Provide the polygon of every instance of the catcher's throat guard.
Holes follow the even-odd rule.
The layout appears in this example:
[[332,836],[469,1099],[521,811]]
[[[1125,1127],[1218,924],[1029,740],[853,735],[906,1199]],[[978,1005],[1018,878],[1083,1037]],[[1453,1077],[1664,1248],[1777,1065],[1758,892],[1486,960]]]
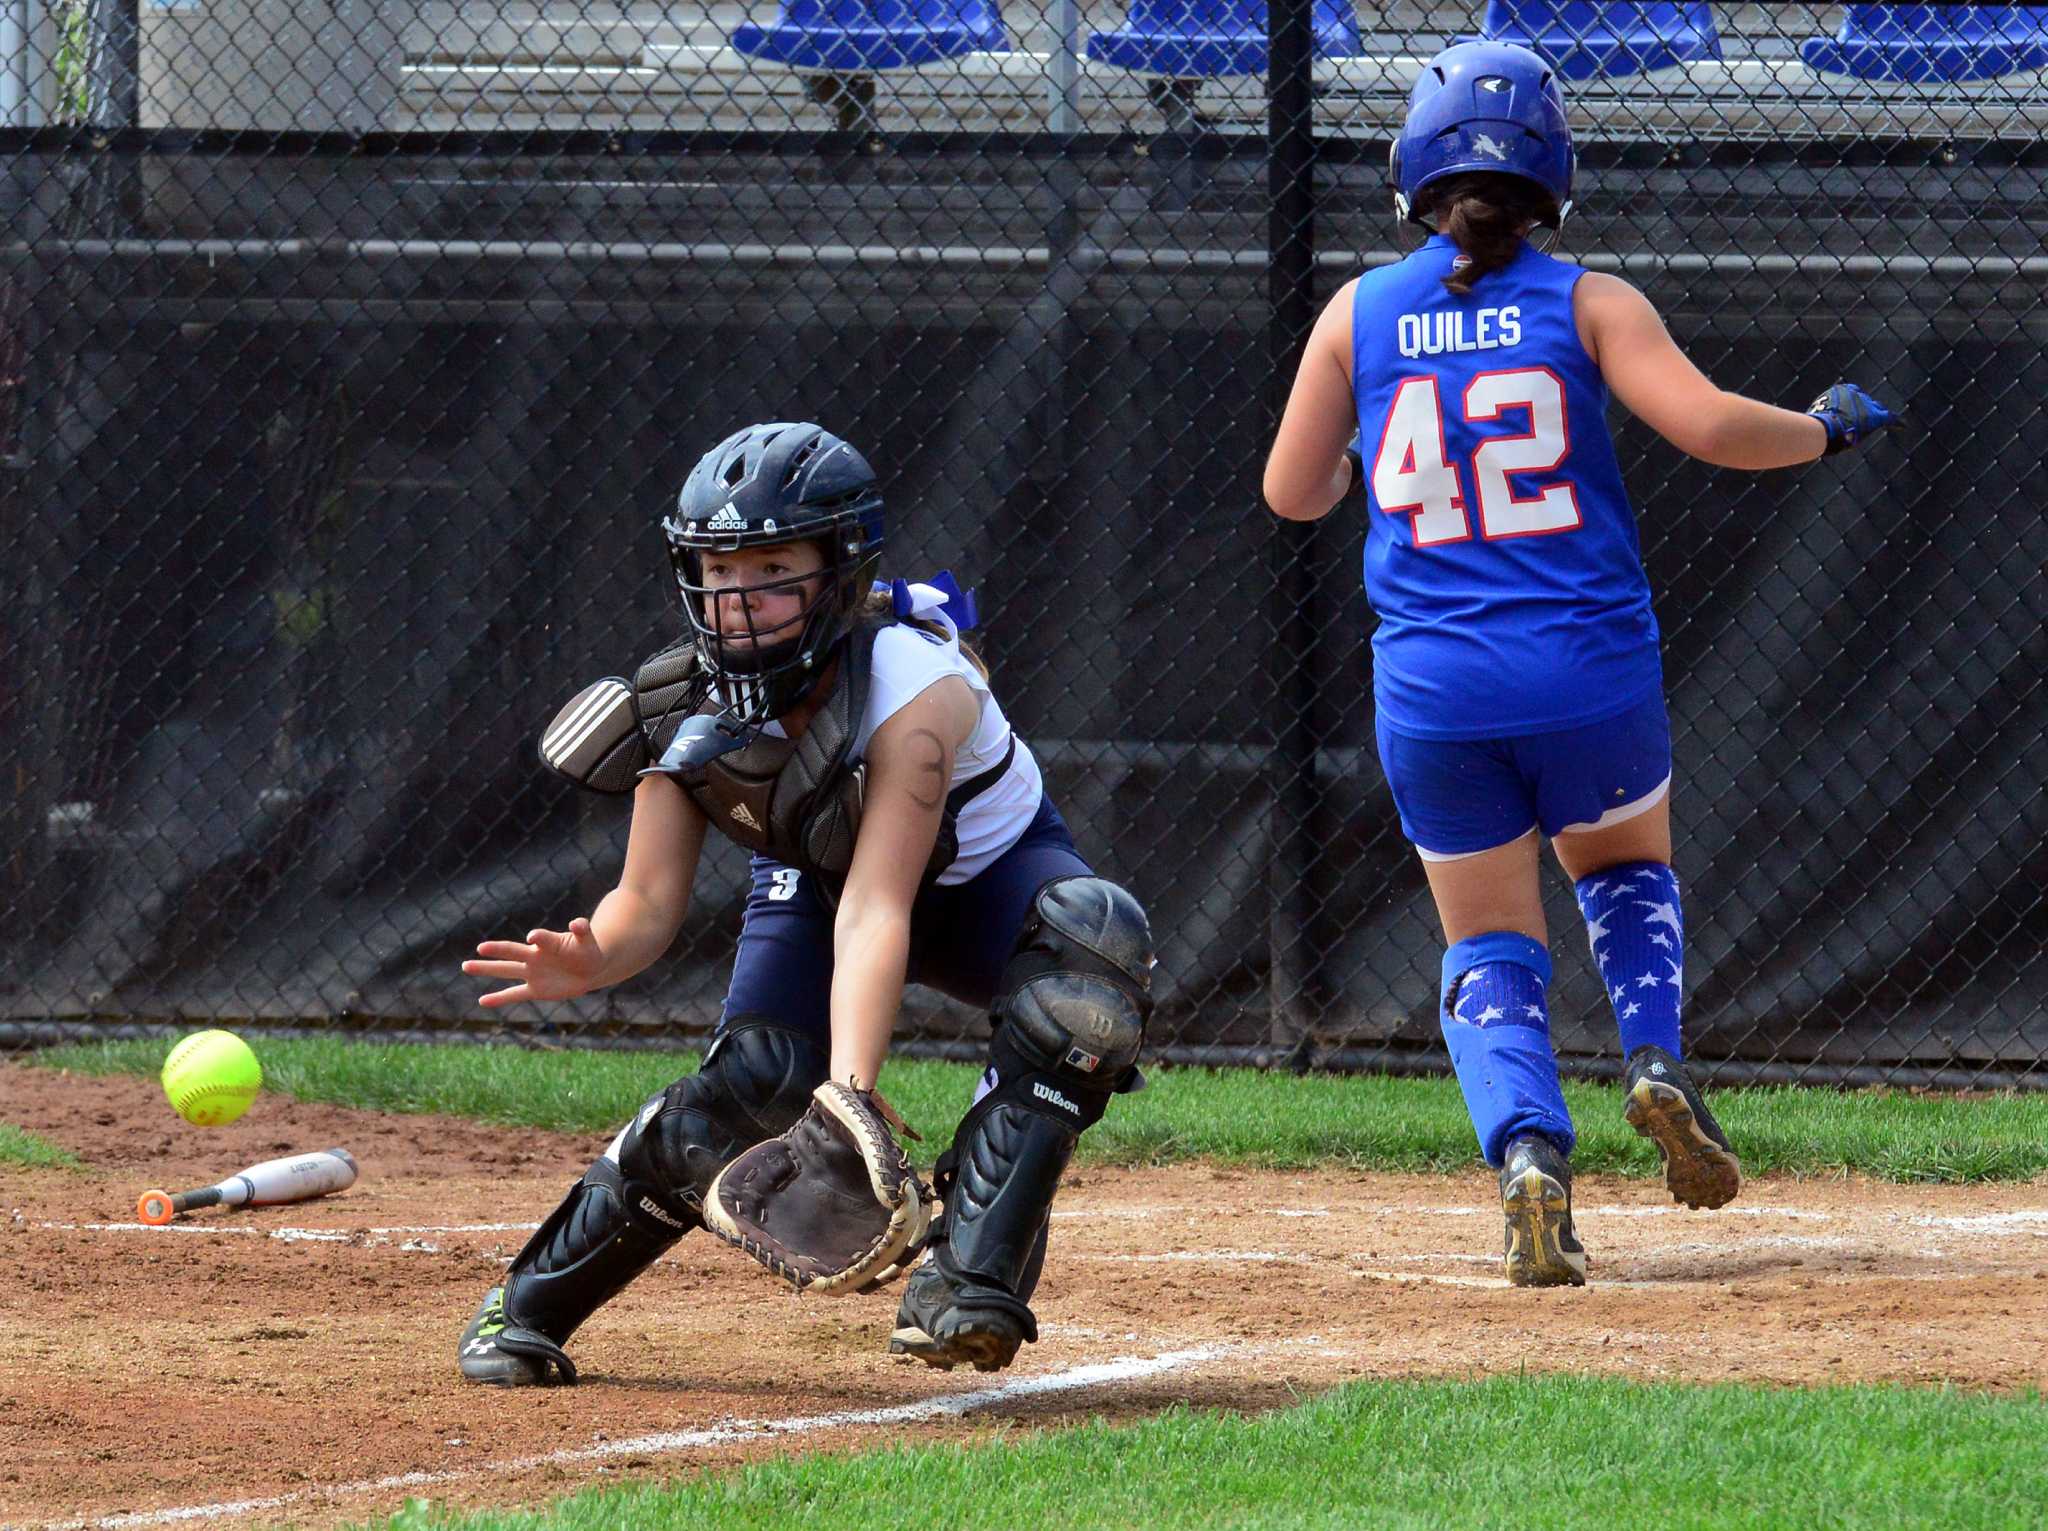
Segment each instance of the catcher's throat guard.
[[753,731],[736,726],[728,714],[711,715],[700,713],[686,719],[657,762],[639,772],[640,776],[655,774],[672,776],[686,786],[701,785],[705,770],[711,763],[732,752],[746,748],[753,741]]

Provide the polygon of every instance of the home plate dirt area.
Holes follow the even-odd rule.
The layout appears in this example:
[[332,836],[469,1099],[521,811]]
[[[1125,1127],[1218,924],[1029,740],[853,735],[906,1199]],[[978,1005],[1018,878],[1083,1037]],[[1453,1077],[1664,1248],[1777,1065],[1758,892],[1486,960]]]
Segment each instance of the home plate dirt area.
[[[898,1290],[844,1299],[800,1298],[708,1235],[694,1233],[575,1336],[580,1387],[499,1392],[458,1382],[454,1343],[482,1293],[606,1140],[263,1099],[242,1123],[202,1132],[171,1116],[154,1080],[69,1075],[0,1062],[0,1119],[75,1151],[85,1170],[0,1168],[0,1280],[9,1296],[0,1349],[0,1526],[330,1523],[390,1511],[412,1495],[475,1506],[542,1502],[589,1483],[697,1472],[760,1457],[1150,1414],[1179,1402],[1258,1411],[1352,1379],[1567,1370],[1684,1381],[1952,1383],[2003,1390],[2047,1386],[2048,1265],[2048,1184],[1916,1188],[1853,1178],[1762,1178],[1719,1213],[1681,1210],[1654,1183],[1583,1177],[1576,1198],[1593,1281],[1585,1290],[1512,1291],[1499,1276],[1500,1224],[1491,1178],[1264,1172],[1210,1166],[1074,1171],[1061,1195],[1038,1309],[1044,1335],[1005,1373],[939,1372],[884,1354]],[[289,1207],[189,1214],[167,1229],[137,1224],[139,1193],[204,1185],[261,1158],[338,1145],[354,1152],[363,1174],[349,1192]]]

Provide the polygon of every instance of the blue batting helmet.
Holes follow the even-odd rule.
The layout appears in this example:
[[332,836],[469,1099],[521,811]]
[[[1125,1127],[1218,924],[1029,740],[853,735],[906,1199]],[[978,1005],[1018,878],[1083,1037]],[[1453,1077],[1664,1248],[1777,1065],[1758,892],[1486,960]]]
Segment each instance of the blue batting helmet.
[[1514,44],[1483,41],[1457,44],[1436,55],[1423,69],[1411,93],[1406,121],[1391,150],[1390,165],[1397,210],[1403,218],[1420,222],[1415,211],[1420,192],[1437,180],[1458,173],[1491,172],[1522,177],[1542,187],[1559,206],[1558,224],[1569,208],[1576,159],[1555,70],[1536,53]]

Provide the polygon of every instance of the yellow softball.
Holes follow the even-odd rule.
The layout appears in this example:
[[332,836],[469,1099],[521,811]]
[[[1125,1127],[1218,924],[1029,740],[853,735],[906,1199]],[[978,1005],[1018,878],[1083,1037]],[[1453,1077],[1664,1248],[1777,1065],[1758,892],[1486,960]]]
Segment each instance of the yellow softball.
[[246,1112],[262,1085],[261,1068],[253,1051],[242,1038],[226,1030],[214,1029],[191,1034],[178,1042],[166,1057],[161,1073],[162,1088],[174,1109],[188,1122],[207,1128],[234,1122]]

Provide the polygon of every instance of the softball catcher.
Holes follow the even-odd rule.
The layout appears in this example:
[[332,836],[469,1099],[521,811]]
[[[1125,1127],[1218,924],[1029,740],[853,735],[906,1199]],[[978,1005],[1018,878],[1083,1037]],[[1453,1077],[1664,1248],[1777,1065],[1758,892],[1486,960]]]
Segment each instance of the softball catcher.
[[[572,698],[542,735],[547,767],[592,791],[633,795],[633,824],[619,885],[569,929],[482,943],[464,972],[506,985],[482,996],[485,1007],[572,997],[632,977],[668,949],[686,912],[707,827],[752,852],[752,882],[726,1005],[700,1070],[650,1099],[535,1232],[461,1335],[458,1364],[466,1380],[507,1386],[576,1380],[566,1344],[580,1325],[686,1233],[706,1226],[800,1289],[863,1292],[911,1268],[889,1349],[939,1367],[1003,1368],[1038,1330],[1032,1309],[1056,1187],[1077,1140],[1119,1092],[1134,1089],[1150,1000],[1151,939],[1144,911],[1127,891],[1090,871],[960,633],[974,625],[973,599],[949,579],[877,584],[884,506],[872,468],[851,445],[813,424],[771,423],[740,430],[699,460],[662,528],[689,631],[626,677],[606,677]],[[991,1012],[990,1066],[930,1188],[918,1179],[896,1137],[902,1124],[874,1089],[905,982],[920,982]]]

